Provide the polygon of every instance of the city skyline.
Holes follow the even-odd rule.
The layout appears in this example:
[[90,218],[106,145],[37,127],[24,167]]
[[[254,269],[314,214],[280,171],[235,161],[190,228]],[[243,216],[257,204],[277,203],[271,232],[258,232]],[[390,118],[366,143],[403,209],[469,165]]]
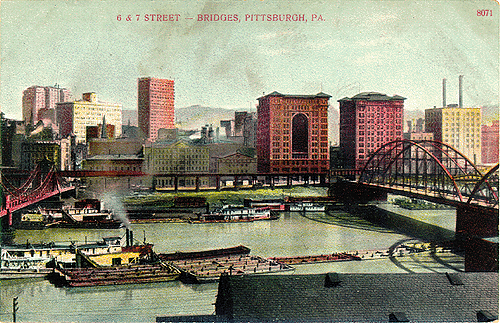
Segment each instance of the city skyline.
[[[1,13],[1,77],[0,108],[8,117],[21,119],[22,113],[22,92],[32,85],[49,86],[56,84],[69,89],[79,98],[83,92],[96,92],[103,101],[121,103],[124,110],[137,110],[137,78],[154,77],[174,80],[176,85],[175,109],[198,105],[219,108],[255,109],[258,97],[276,91],[286,94],[315,94],[322,91],[332,96],[331,105],[338,109],[338,100],[367,90],[406,97],[405,109],[422,111],[442,103],[441,83],[443,78],[447,79],[447,103],[458,103],[458,75],[464,75],[464,107],[497,106],[499,93],[498,58],[498,4],[491,1],[398,2],[397,6],[388,1],[325,1],[312,3],[299,0],[288,3],[265,1],[162,1],[156,2],[106,1],[38,1],[26,6],[24,1],[2,1]],[[245,21],[246,14],[302,14],[305,21]],[[214,15],[233,19],[236,14],[239,22],[217,21]],[[478,16],[478,10],[491,10],[491,16]],[[198,21],[198,15],[206,16],[213,21]],[[179,19],[175,21],[150,21],[154,19]],[[126,21],[128,14],[134,19]]]

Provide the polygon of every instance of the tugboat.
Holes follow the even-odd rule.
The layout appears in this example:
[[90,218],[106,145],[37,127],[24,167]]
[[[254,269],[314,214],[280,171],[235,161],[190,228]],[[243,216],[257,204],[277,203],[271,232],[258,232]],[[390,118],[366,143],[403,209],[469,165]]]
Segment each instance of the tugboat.
[[76,249],[76,267],[67,267],[57,264],[54,275],[52,275],[51,280],[55,285],[62,285],[72,287],[82,287],[138,283],[161,282],[174,280],[178,278],[180,274],[180,270],[172,266],[161,261],[153,251],[153,245],[145,243],[141,245],[133,244],[133,233],[128,228],[126,231],[126,246],[120,246],[119,241],[119,237],[113,238],[109,238],[109,242],[114,242],[105,250],[96,246],[87,246]]
[[222,222],[251,222],[261,220],[270,220],[277,219],[279,216],[272,213],[269,207],[254,208],[237,205],[224,205],[224,206],[209,213],[199,214],[198,216],[198,220],[191,221],[191,223],[199,223]]

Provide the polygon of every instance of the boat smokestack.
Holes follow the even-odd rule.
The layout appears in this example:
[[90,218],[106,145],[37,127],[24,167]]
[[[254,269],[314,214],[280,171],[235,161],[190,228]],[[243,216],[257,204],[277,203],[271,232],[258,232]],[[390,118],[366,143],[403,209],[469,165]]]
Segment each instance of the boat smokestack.
[[443,103],[443,107],[446,107],[446,78],[443,78],[442,85],[442,91]]
[[459,75],[459,108],[463,108],[463,100],[462,102],[463,94],[463,88],[462,90],[463,82],[463,75]]
[[131,243],[130,243],[132,239],[131,240],[132,232],[130,229],[126,228],[126,247],[130,247],[131,245]]

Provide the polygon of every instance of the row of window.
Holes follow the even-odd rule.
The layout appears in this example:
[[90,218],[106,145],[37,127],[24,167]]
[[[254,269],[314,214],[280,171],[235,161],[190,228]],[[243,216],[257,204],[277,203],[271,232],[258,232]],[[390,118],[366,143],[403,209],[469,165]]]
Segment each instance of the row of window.
[[[272,159],[277,160],[286,160],[290,159],[290,155],[285,154],[282,156],[279,154],[273,154],[272,157]],[[310,157],[313,159],[328,159],[328,155],[327,154],[323,154],[319,155],[314,154]],[[302,158],[306,159],[307,157],[306,153],[299,157],[292,157],[295,158]],[[328,151],[328,149],[320,149],[320,152],[323,153],[327,153]]]
[[158,172],[174,172],[172,173],[178,172],[191,171],[208,172],[209,170],[208,166],[204,167],[194,166],[174,166],[172,167],[153,167],[153,171]]

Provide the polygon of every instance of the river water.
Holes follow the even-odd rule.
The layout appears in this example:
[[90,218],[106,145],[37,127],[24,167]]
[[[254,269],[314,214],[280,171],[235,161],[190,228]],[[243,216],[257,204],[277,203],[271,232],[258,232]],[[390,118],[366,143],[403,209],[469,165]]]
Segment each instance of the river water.
[[[297,213],[283,214],[278,220],[247,223],[212,223],[208,224],[166,223],[132,224],[135,240],[153,243],[156,252],[192,251],[243,245],[251,248],[251,254],[265,257],[320,254],[351,250],[361,250],[384,249],[411,237],[369,224],[353,215],[337,211],[328,214],[321,213],[304,216]],[[45,279],[0,281],[0,321],[12,321],[12,298],[18,297],[19,309],[17,316],[17,322],[154,322],[157,316],[213,314],[218,284],[187,285],[177,281],[161,283],[75,288],[55,287]],[[340,262],[297,266],[293,274],[321,273],[334,271],[371,273],[390,272],[440,272],[463,268],[462,259],[452,254],[443,254],[442,259],[424,258],[415,258],[398,261],[386,259],[351,262]],[[52,241],[99,241],[104,237],[125,235],[124,230],[99,230],[48,229],[44,230],[15,231],[15,241],[19,243],[29,241],[34,243]]]

